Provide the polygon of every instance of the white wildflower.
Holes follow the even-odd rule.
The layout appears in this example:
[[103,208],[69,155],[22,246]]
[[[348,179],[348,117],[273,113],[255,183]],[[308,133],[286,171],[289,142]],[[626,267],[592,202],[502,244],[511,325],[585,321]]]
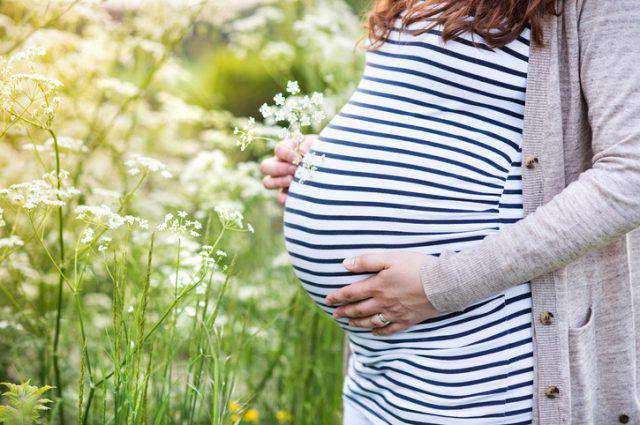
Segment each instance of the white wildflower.
[[[311,96],[300,96],[301,90],[297,81],[288,81],[286,90],[290,96],[286,97],[280,92],[273,97],[274,105],[263,104],[258,110],[264,119],[267,126],[275,126],[278,130],[277,135],[281,140],[290,139],[299,144],[304,137],[301,129],[319,125],[325,118],[323,95],[315,91]],[[234,128],[234,134],[238,136],[237,144],[243,150],[256,139],[255,120],[253,116],[244,130]],[[285,126],[279,125],[286,122]]]
[[211,251],[204,249],[202,249],[199,254],[200,256],[201,264],[205,266],[211,267],[216,265],[216,259],[211,255]]
[[253,232],[253,227],[248,224],[245,225],[243,216],[241,212],[237,211],[233,211],[225,207],[221,206],[217,206],[215,210],[218,215],[220,220],[224,227],[231,230]]
[[171,178],[172,174],[169,172],[164,164],[156,159],[140,155],[134,155],[128,160],[124,162],[128,169],[129,174],[134,176],[142,173],[145,175],[153,173],[159,173],[164,178]]
[[109,247],[112,240],[110,237],[104,236],[100,238],[99,243],[97,249],[100,252],[105,252]]
[[8,248],[12,248],[22,246],[24,245],[24,242],[18,237],[14,235],[7,238],[0,238],[0,249]]
[[93,239],[95,233],[93,229],[89,228],[88,228],[82,233],[80,241],[82,244],[86,244],[90,243]]
[[135,227],[139,229],[144,230],[148,228],[148,222],[141,218],[129,215],[122,216],[116,212],[111,211],[110,207],[104,204],[96,206],[81,205],[75,208],[76,218],[98,227],[103,226],[111,230],[116,230],[126,224],[131,228]]
[[273,100],[276,106],[283,106],[285,103],[286,99],[282,93],[277,93],[273,98]]
[[238,139],[236,143],[240,148],[242,152],[252,143],[255,138],[255,128],[256,124],[255,119],[256,118],[250,117],[244,129],[241,129],[237,127],[234,128],[234,135],[239,135]]
[[264,103],[260,108],[259,111],[263,117],[263,118],[267,119],[271,118],[273,113],[272,110],[272,109],[268,104]]
[[200,236],[199,230],[202,229],[202,225],[199,221],[188,219],[188,214],[181,210],[177,215],[177,217],[170,213],[166,214],[163,222],[157,226],[157,230],[171,234],[179,237],[181,236],[188,235],[194,237]]
[[35,83],[44,90],[47,94],[57,89],[63,85],[60,81],[56,79],[50,78],[37,74],[28,74],[16,74],[12,75],[13,82],[17,82],[22,80],[26,80],[31,81]]
[[318,155],[314,152],[309,152],[303,156],[301,164],[296,173],[296,175],[300,184],[304,184],[304,182],[308,180],[312,180],[314,172],[318,169],[316,163],[324,161],[325,157],[324,155]]
[[288,81],[286,91],[292,95],[296,95],[300,93],[300,89],[299,84],[297,81]]
[[4,189],[0,190],[0,197],[4,197],[11,203],[27,210],[33,210],[38,207],[60,207],[65,205],[67,200],[81,193],[76,189],[69,185],[69,173],[62,169],[59,176],[60,180],[60,190],[57,186],[56,172],[53,171],[44,175],[40,179],[29,182],[11,185],[8,189]]

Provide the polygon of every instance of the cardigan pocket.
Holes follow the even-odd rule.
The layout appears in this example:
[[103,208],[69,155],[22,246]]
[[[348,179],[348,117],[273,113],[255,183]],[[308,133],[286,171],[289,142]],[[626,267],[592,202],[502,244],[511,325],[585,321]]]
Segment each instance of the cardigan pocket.
[[571,424],[587,424],[594,423],[594,410],[596,406],[596,361],[595,354],[596,348],[595,331],[592,307],[590,306],[587,312],[585,321],[579,327],[569,327],[568,336],[571,382]]

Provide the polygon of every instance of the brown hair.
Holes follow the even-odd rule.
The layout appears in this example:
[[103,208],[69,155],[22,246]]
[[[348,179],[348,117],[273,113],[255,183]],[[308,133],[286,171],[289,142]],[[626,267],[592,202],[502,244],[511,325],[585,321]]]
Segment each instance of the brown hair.
[[426,27],[412,33],[418,35],[426,32],[437,24],[442,26],[441,38],[446,41],[466,32],[481,36],[490,47],[497,48],[502,47],[517,38],[525,27],[530,24],[532,42],[538,45],[543,45],[542,24],[547,15],[558,15],[555,6],[555,0],[423,0],[378,0],[368,17],[366,27],[372,47],[377,47],[387,38],[396,21],[406,9],[407,13],[402,18],[402,30],[414,23],[426,20],[432,20]]

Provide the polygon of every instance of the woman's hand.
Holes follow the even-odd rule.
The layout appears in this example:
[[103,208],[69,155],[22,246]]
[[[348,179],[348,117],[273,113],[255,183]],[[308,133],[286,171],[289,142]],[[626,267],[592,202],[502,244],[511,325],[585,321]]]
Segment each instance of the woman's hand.
[[[351,326],[366,328],[372,328],[375,335],[389,335],[400,331],[439,314],[429,301],[425,293],[421,282],[420,269],[425,254],[404,251],[400,252],[366,254],[344,260],[343,265],[350,271],[356,273],[377,273],[367,278],[340,289],[328,295],[325,300],[328,305],[342,305],[335,309],[333,314],[335,318],[348,318]],[[385,325],[377,319],[380,312],[389,323]]]
[[293,179],[293,176],[302,158],[300,154],[304,155],[308,152],[313,142],[317,139],[318,135],[307,135],[300,144],[299,148],[296,152],[295,142],[291,140],[287,140],[277,143],[274,150],[274,157],[263,160],[260,165],[260,170],[265,176],[263,179],[263,186],[268,189],[280,189],[280,193],[278,197],[278,202],[284,204],[288,189]]

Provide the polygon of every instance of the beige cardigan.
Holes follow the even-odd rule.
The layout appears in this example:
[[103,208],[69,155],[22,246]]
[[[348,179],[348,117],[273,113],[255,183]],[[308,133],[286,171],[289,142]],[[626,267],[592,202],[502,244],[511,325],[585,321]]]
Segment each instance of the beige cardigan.
[[437,309],[443,312],[459,310],[477,300],[525,281],[532,281],[535,373],[534,384],[534,424],[640,424],[640,231],[631,232],[640,226],[640,0],[557,0],[563,11],[560,16],[549,18],[544,27],[545,47],[532,46],[529,61],[523,139],[523,184],[525,219],[459,253],[445,252],[438,258],[427,256],[421,270],[426,294]]

